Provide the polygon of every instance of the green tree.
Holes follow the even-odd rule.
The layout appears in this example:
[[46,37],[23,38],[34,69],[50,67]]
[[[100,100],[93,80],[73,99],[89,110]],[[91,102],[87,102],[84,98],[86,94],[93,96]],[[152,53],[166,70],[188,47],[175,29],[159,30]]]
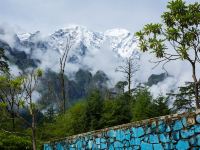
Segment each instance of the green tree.
[[7,132],[1,131],[0,132],[0,149],[3,150],[23,150],[21,149],[26,150],[32,150],[32,148],[31,143],[29,138],[31,137],[25,137],[17,136]]
[[170,113],[170,109],[168,107],[168,98],[161,96],[160,96],[155,99],[152,96],[148,89],[149,88],[143,87],[138,87],[133,97],[134,100],[132,110],[133,117],[132,120],[135,121],[146,119],[150,118],[155,117],[166,115]]
[[194,83],[195,99],[197,108],[200,108],[199,93],[199,83],[198,78],[196,73],[197,65],[200,61],[199,57],[200,43],[200,5],[198,2],[190,4],[186,4],[183,0],[173,0],[168,3],[167,7],[167,11],[163,13],[161,17],[164,23],[153,24],[149,24],[145,25],[143,29],[135,34],[139,40],[139,47],[143,52],[148,51],[155,54],[159,59],[156,63],[156,65],[163,63],[163,68],[167,62],[176,60],[180,60],[188,62],[192,68],[191,72]]
[[153,99],[150,93],[147,88],[138,88],[135,92],[135,94],[133,96],[134,101],[133,103],[132,112],[133,116],[132,120],[135,121],[146,119],[151,117],[154,110],[151,110],[152,103],[152,99]]
[[168,115],[172,112],[171,111],[168,106],[168,103],[169,97],[166,97],[161,95],[157,97],[158,98],[153,99],[152,110],[153,110],[152,117],[157,117],[161,116]]
[[21,101],[23,89],[22,90],[23,79],[25,79],[21,76],[18,76],[16,77],[9,74],[5,74],[5,75],[0,76],[0,103],[2,104],[6,104],[4,105],[5,107],[0,109],[4,109],[5,108],[7,111],[11,116],[9,120],[13,121],[12,122],[12,130],[15,131],[15,125],[16,111],[18,110],[22,103],[22,99]]
[[102,115],[103,105],[103,100],[101,96],[99,91],[97,90],[93,90],[95,91],[92,91],[90,95],[88,97],[86,103],[86,107],[85,118],[86,122],[85,127],[86,130],[94,130],[99,129],[101,128],[100,121]]
[[104,102],[102,115],[101,122],[102,127],[108,127],[121,124],[127,123],[131,121],[132,115],[131,110],[130,99],[131,99],[129,94],[127,93],[124,94],[120,96],[115,99],[109,100],[105,100]]
[[42,124],[39,130],[40,130],[40,137],[45,140],[55,138],[60,138],[76,134],[81,133],[86,131],[85,128],[86,121],[85,118],[86,102],[85,100],[78,102],[75,104],[70,108],[63,114],[59,114],[59,115],[54,117],[54,121],[52,122],[47,121]]
[[172,111],[174,111],[174,113],[180,112],[183,111],[191,111],[195,110],[195,105],[194,107],[195,99],[194,85],[193,81],[192,83],[190,82],[185,83],[185,86],[183,86],[179,87],[178,91],[176,92],[172,91],[174,92],[168,93],[170,99],[174,100]]

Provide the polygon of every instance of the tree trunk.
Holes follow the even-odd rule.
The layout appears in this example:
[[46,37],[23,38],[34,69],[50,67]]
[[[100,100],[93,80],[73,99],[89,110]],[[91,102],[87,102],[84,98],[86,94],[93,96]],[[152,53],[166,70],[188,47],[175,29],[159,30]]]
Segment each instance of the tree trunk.
[[15,130],[15,115],[13,111],[12,112],[11,116],[12,114],[12,126],[14,132]]
[[12,122],[12,126],[14,132],[15,130],[15,119],[14,106],[14,98],[12,96],[11,108],[11,112]]
[[63,109],[62,107],[63,110],[63,114],[65,112],[66,108],[65,109],[66,105],[66,102],[65,89],[64,74],[63,70],[61,73],[61,80],[60,78],[61,82],[61,88],[63,103]]
[[35,114],[33,111],[32,116],[32,124],[31,128],[32,132],[32,142],[33,150],[36,150],[36,137],[35,124]]
[[196,75],[196,69],[195,64],[192,64],[193,75],[192,75],[194,83],[194,88],[195,96],[195,100],[197,109],[199,109],[200,108],[199,99],[199,85]]
[[131,73],[132,73],[131,62],[130,58],[129,57],[128,64],[128,92],[131,97],[131,76],[132,78]]

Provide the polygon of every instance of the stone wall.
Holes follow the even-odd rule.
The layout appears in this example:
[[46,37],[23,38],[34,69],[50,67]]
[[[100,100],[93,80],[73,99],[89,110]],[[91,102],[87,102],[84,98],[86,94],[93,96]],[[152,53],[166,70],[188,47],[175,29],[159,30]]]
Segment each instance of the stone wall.
[[123,150],[140,149],[145,150],[149,150],[176,149],[180,150],[189,149],[200,149],[200,111],[198,110],[192,113],[178,114],[159,117],[131,123],[117,126],[104,129],[76,135],[55,141],[44,143],[44,150],[54,150],[52,149],[61,150],[67,149],[74,150],[95,149],[112,150],[116,149]]

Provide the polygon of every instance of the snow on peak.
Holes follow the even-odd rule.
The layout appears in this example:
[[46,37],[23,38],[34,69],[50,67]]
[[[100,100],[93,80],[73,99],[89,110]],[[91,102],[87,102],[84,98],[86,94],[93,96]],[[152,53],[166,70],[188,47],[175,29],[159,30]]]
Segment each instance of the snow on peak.
[[118,37],[121,36],[127,36],[127,35],[131,33],[128,31],[128,30],[120,28],[115,28],[117,29],[112,29],[105,31],[105,33],[104,34],[108,36]]
[[[132,33],[125,29],[121,28],[116,28],[107,30],[104,32],[95,32],[83,26],[72,24],[67,26],[56,31],[45,38],[46,41],[51,48],[52,49],[57,49],[61,54],[66,45],[67,39],[71,39],[76,50],[81,48],[78,48],[82,45],[89,49],[94,49],[92,48],[100,49],[104,43],[108,41],[110,46],[112,50],[116,52],[119,56],[124,57],[128,57],[134,53],[136,51],[137,47],[136,41],[137,41]],[[38,39],[41,40],[40,35],[41,37],[41,32],[36,32],[32,34],[28,33],[18,34],[19,39],[22,41],[26,41],[28,40],[34,42]]]
[[20,33],[16,35],[19,37],[20,41],[23,41],[28,40],[31,35],[31,33]]

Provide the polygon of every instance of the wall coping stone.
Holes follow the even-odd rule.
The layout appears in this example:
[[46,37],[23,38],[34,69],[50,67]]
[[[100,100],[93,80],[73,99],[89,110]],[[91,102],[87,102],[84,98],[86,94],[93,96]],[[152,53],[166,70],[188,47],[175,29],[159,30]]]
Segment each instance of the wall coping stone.
[[100,137],[101,135],[101,133],[106,132],[110,130],[126,129],[130,129],[131,128],[145,126],[150,124],[155,123],[155,125],[159,125],[159,122],[162,121],[167,122],[165,123],[170,123],[174,121],[179,120],[183,118],[186,118],[186,123],[189,125],[193,125],[196,123],[196,119],[195,117],[196,115],[200,115],[200,109],[196,109],[196,111],[192,112],[188,112],[173,114],[168,115],[164,116],[156,117],[143,120],[139,121],[137,121],[125,124],[115,126],[102,129],[92,131],[75,135],[70,136],[62,138],[54,139],[43,143],[45,144],[54,143],[67,140],[70,141],[77,138],[83,137],[87,135],[93,136],[96,137]]

